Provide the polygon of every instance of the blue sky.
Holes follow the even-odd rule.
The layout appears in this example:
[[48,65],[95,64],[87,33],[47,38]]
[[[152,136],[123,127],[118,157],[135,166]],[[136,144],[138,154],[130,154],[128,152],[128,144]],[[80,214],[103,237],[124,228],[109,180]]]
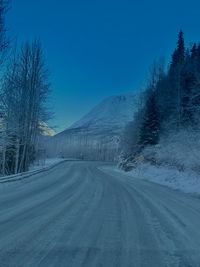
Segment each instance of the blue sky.
[[12,7],[7,16],[7,23],[10,37],[17,36],[19,42],[31,39],[35,37],[40,37],[44,48],[47,63],[51,74],[52,90],[51,103],[54,108],[55,116],[52,124],[57,125],[58,131],[64,129],[83,115],[106,96],[139,90],[143,85],[150,66],[154,60],[164,56],[167,61],[175,45],[178,31],[183,28],[187,42],[200,41],[200,20],[199,16],[200,2],[196,0],[186,1],[134,0],[21,0],[12,0]]

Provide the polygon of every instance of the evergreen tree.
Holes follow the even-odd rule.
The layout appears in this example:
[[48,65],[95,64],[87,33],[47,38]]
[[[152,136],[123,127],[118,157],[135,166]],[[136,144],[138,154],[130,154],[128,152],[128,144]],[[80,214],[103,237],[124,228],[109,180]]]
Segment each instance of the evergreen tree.
[[184,127],[191,126],[195,124],[195,117],[197,117],[200,101],[200,64],[199,59],[200,61],[200,55],[197,44],[195,43],[194,43],[191,50],[190,54],[185,61],[185,65],[182,71],[181,79],[182,97],[182,127]]
[[200,71],[200,42],[197,47],[197,55],[198,67],[199,73]]
[[179,33],[178,37],[177,46],[173,54],[172,55],[172,60],[170,65],[170,69],[169,71],[172,75],[175,70],[176,72],[178,67],[178,69],[184,64],[185,58],[185,52],[184,35],[182,29]]
[[[130,146],[130,150],[126,149],[130,159],[131,155],[136,160],[138,153],[142,152],[145,147],[155,145],[159,143],[161,132],[165,132],[166,136],[167,136],[174,132],[185,130],[199,129],[200,123],[200,47],[200,43],[194,43],[191,49],[185,48],[183,32],[180,30],[178,37],[177,46],[172,56],[172,59],[167,73],[163,72],[159,73],[163,75],[158,75],[157,68],[153,68],[151,74],[151,79],[146,89],[146,97],[138,111],[137,116],[137,120],[134,120],[127,129],[134,140],[126,144]],[[125,134],[130,137],[128,133]]]
[[181,126],[181,117],[182,107],[181,103],[182,97],[181,76],[182,70],[184,66],[185,62],[185,53],[184,36],[182,30],[179,33],[178,37],[177,46],[172,56],[172,60],[170,66],[168,76],[170,86],[169,87],[169,94],[171,101],[169,109],[169,112],[173,118],[173,124],[177,126],[176,127],[178,130]]
[[[194,79],[192,88],[191,93],[191,97],[192,111],[194,115],[194,116],[198,121],[199,123],[200,109],[200,44],[197,45],[195,44],[192,49],[191,54],[191,65],[190,67],[193,72]],[[197,124],[197,121],[196,122]]]
[[198,48],[196,44],[197,43],[194,43],[191,50],[191,59],[192,63],[195,63],[198,57]]
[[154,145],[158,144],[159,138],[160,128],[160,124],[159,113],[156,101],[156,92],[152,90],[151,89],[148,93],[148,95],[146,103],[146,107],[140,132],[140,136],[139,145],[143,148],[149,145]]
[[185,48],[184,39],[184,35],[182,30],[181,29],[178,36],[177,49],[177,58],[178,62],[176,63],[180,64],[183,64],[185,59]]
[[184,72],[183,71],[181,85],[182,90],[181,109],[182,107],[181,118],[181,125],[182,129],[184,127],[190,126],[194,123],[193,121],[194,109],[192,101],[192,97],[193,91],[196,85],[196,78],[194,73],[193,70],[188,68],[188,70]]

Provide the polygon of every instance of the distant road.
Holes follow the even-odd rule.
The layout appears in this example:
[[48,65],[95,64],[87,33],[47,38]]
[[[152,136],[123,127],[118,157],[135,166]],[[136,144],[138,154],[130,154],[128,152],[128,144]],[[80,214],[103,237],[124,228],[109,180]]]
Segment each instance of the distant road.
[[98,169],[103,163],[81,162],[65,162],[46,172],[38,174],[21,181],[0,185],[0,267],[40,267],[60,267],[64,266],[69,267],[162,267],[168,266],[187,267],[200,267],[200,199],[148,182],[126,177],[120,174],[115,174],[114,172],[106,173]]

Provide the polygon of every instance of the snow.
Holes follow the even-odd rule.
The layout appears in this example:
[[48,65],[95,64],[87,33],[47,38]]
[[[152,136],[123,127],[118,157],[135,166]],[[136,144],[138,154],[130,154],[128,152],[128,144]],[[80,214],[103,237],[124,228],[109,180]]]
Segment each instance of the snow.
[[137,107],[137,103],[138,95],[136,94],[125,94],[123,95],[118,95],[109,97],[105,99],[95,107],[87,114],[82,118],[71,126],[69,129],[79,128],[83,128],[87,127],[92,128],[102,128],[102,127],[106,128],[115,127],[124,128],[125,125],[133,119],[133,114]]
[[47,158],[49,159],[42,160],[38,162],[35,162],[29,169],[30,171],[34,170],[38,170],[49,167],[53,165],[55,165],[61,162],[66,160],[67,159],[59,158]]
[[178,131],[180,132],[168,134],[167,136],[162,136],[159,145],[149,147],[144,150],[143,154],[145,158],[154,159],[154,161],[162,165],[167,165],[176,167],[180,170],[187,170],[200,171],[200,136],[199,131],[185,130]]
[[41,266],[45,267],[56,266],[63,266],[78,267],[83,266],[92,267],[96,266],[111,267],[125,267],[140,266],[144,267],[169,266],[199,266],[200,258],[200,236],[199,225],[200,217],[199,208],[200,200],[188,194],[183,194],[155,184],[138,179],[125,179],[124,175],[115,173],[111,176],[97,169],[106,163],[92,162],[83,162],[67,161],[46,172],[34,175],[30,179],[22,181],[15,186],[4,187],[0,194],[0,266],[13,266],[30,267]]
[[86,159],[90,159],[110,161],[114,160],[118,154],[119,141],[125,126],[128,122],[132,121],[134,113],[137,109],[138,94],[126,94],[109,97],[104,100],[80,120],[64,131],[47,140],[46,145],[48,156],[53,157],[63,155],[66,157],[71,157],[82,158],[82,156]]
[[32,165],[29,169],[29,171],[12,175],[1,177],[0,178],[0,184],[3,185],[7,183],[12,181],[13,182],[17,181],[22,180],[28,177],[32,177],[34,175],[38,173],[38,174],[43,172],[44,171],[48,170],[53,167],[62,162],[68,160],[72,160],[70,159],[53,158],[51,159],[46,159],[46,160],[41,162],[37,162],[37,165],[36,163]]
[[199,131],[195,131],[192,129],[185,130],[187,129],[176,132],[172,132],[167,135],[162,134],[159,144],[155,146],[150,146],[145,148],[137,159],[137,163],[129,163],[133,170],[125,173],[124,171],[115,169],[115,171],[118,171],[127,176],[134,178],[144,179],[152,182],[167,186],[176,190],[179,190],[186,193],[191,193],[200,194],[200,136]]
[[149,163],[139,163],[136,168],[131,171],[127,172],[124,171],[115,166],[111,167],[112,166],[107,166],[103,167],[103,170],[120,173],[124,178],[129,177],[133,179],[140,179],[145,180],[162,185],[166,186],[173,189],[181,191],[187,193],[191,193],[200,195],[200,175],[197,173],[191,170],[183,171],[179,171],[177,168],[168,166],[154,166]]

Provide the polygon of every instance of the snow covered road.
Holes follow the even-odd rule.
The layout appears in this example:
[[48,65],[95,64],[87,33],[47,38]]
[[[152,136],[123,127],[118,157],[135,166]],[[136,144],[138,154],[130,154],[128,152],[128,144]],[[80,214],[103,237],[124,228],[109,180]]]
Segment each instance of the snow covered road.
[[182,267],[200,267],[200,199],[183,193],[171,190],[165,187],[141,180],[132,178],[110,171],[103,171],[98,168],[103,163],[81,162],[64,162],[50,170],[33,176],[24,180],[0,186],[0,267],[22,267],[53,266],[58,267],[62,266],[73,267],[132,267],[136,266],[147,267],[177,266]]

